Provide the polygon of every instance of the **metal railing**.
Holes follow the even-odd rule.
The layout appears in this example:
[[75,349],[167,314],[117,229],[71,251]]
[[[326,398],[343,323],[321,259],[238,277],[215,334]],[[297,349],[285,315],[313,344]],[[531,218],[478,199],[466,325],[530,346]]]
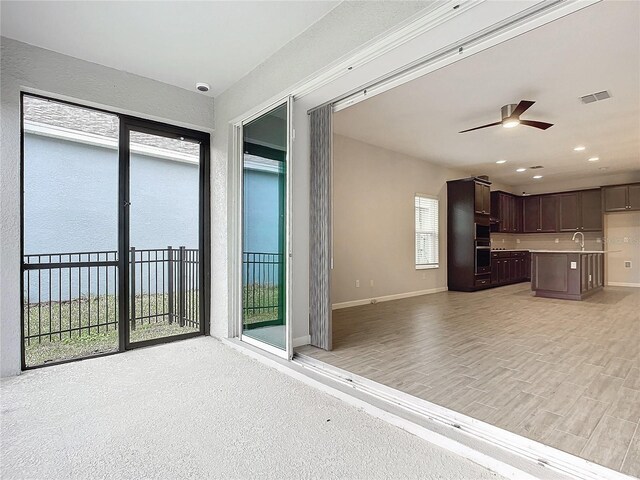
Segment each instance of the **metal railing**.
[[[24,255],[24,274],[23,311],[24,324],[23,339],[26,346],[36,342],[60,340],[116,330],[118,326],[118,264],[117,251],[98,251],[92,252],[51,253]],[[131,249],[129,256],[130,291],[129,318],[131,331],[146,323],[176,323],[180,326],[200,328],[199,307],[199,249],[175,248],[170,246],[165,249]]]
[[243,319],[245,323],[272,322],[281,320],[282,310],[281,306],[283,292],[280,288],[284,273],[284,254],[276,253],[254,252],[243,252]]

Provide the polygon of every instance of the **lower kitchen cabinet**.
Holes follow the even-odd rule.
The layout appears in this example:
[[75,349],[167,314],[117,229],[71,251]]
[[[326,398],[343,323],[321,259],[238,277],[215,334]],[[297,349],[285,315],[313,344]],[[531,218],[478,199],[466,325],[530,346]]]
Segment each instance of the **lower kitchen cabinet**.
[[493,251],[491,254],[491,285],[494,286],[516,283],[530,280],[530,255],[528,251]]

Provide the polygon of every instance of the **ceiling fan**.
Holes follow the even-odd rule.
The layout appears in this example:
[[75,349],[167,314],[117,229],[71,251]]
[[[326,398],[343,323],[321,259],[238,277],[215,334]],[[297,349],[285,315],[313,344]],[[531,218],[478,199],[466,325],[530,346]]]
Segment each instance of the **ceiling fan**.
[[522,100],[517,104],[512,104],[506,105],[501,108],[501,112],[502,120],[500,121],[461,131],[458,133],[463,133],[471,131],[499,125],[501,125],[505,128],[510,128],[515,127],[518,125],[523,125],[545,130],[554,125],[552,124],[538,121],[526,120],[521,120],[520,116],[536,102],[532,101]]

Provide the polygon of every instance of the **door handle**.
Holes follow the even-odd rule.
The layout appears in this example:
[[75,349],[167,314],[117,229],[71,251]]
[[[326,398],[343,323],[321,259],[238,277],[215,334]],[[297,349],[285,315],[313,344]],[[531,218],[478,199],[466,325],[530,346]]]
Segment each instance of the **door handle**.
[[125,207],[129,207],[131,204],[131,202],[129,201],[125,201],[123,205]]

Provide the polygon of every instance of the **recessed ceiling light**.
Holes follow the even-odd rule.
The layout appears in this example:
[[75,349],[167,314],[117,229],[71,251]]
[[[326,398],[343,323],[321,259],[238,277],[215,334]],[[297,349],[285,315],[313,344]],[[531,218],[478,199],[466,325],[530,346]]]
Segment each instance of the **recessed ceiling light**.
[[599,157],[592,157],[587,160],[590,162],[597,162],[599,159]]
[[210,85],[206,83],[202,82],[198,82],[195,86],[198,91],[203,92],[208,92],[210,89]]
[[516,172],[524,172],[528,169],[524,168],[520,168],[516,169]]
[[536,175],[532,177],[534,178],[532,179],[539,179],[543,178],[542,175]]
[[495,164],[502,164],[506,163],[506,160],[499,160],[495,162],[497,163]]
[[577,146],[572,150],[577,151],[584,151],[586,147],[582,146]]

